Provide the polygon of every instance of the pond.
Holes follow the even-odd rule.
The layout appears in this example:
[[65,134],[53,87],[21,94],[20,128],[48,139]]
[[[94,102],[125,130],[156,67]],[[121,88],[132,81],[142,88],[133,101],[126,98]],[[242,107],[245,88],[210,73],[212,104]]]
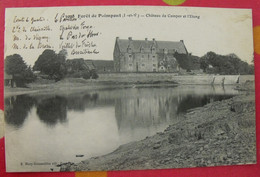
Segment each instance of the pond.
[[91,157],[104,155],[110,153],[123,144],[143,139],[148,136],[151,136],[166,129],[169,125],[182,120],[185,113],[188,109],[202,106],[208,103],[229,98],[239,93],[230,87],[194,86],[179,86],[177,87],[148,87],[105,89],[90,91],[78,91],[73,93],[21,95],[5,98],[5,103],[6,159],[8,171],[42,171],[59,170],[54,167],[59,163],[70,162],[78,162]]

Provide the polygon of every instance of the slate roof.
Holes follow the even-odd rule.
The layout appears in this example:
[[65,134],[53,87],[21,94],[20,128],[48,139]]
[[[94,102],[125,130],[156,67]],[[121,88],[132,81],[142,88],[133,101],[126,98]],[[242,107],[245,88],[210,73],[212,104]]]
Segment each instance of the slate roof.
[[163,52],[164,49],[167,48],[169,53],[175,52],[174,51],[174,50],[181,54],[187,54],[188,52],[183,42],[179,41],[166,41],[140,40],[139,40],[120,39],[117,40],[120,52],[127,52],[128,45],[129,46],[130,46],[133,52],[140,52],[141,47],[143,47],[144,51],[145,52],[150,51],[153,45],[156,49],[156,52]]
[[114,69],[114,61],[112,60],[92,60],[94,65],[95,66],[97,70],[103,70],[104,68],[104,67],[108,70],[113,71]]

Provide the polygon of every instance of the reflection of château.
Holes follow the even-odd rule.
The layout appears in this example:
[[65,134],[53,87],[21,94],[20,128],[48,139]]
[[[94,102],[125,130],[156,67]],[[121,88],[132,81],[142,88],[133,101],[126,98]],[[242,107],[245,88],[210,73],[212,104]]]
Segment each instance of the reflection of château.
[[128,127],[134,129],[140,127],[150,127],[154,126],[159,125],[166,122],[172,121],[172,119],[177,118],[177,114],[178,104],[180,100],[180,96],[176,95],[168,90],[164,90],[164,92],[159,92],[163,89],[149,89],[151,90],[143,89],[133,89],[123,93],[121,98],[116,99],[115,104],[115,114],[118,125],[119,130],[123,130]]
[[117,36],[114,51],[114,66],[116,72],[175,72],[179,70],[179,66],[175,57],[175,53],[188,55],[188,52],[184,44],[183,40],[177,42],[167,41],[156,41],[154,38],[151,42],[147,38],[144,40],[133,40],[130,36],[128,40],[124,39],[119,39]]
[[159,126],[169,122],[173,123],[181,118],[180,114],[184,113],[189,109],[202,106],[210,102],[220,100],[231,96],[227,95],[215,95],[215,90],[208,90],[204,91],[204,94],[194,94],[193,90],[183,92],[182,88],[149,88],[130,88],[124,89],[104,90],[71,94],[72,95],[56,95],[44,96],[40,95],[36,96],[23,95],[13,96],[5,99],[5,117],[6,123],[10,124],[16,127],[21,127],[31,111],[35,110],[38,118],[44,123],[53,127],[59,123],[66,123],[68,119],[70,119],[68,112],[72,111],[77,112],[82,112],[83,118],[88,116],[88,111],[94,109],[101,109],[107,107],[114,107],[116,121],[119,132],[122,133],[129,128],[133,133],[136,129],[145,128],[150,128]]

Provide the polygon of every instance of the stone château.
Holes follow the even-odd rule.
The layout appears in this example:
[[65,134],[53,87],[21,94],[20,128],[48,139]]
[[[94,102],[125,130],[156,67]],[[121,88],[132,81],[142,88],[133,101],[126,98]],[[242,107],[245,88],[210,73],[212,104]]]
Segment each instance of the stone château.
[[171,41],[156,41],[155,39],[149,40],[146,37],[145,40],[134,40],[130,37],[127,39],[121,39],[120,40],[118,36],[116,39],[113,56],[115,72],[177,72],[180,68],[175,56],[175,53],[188,55],[188,52],[184,44],[183,40],[175,42]]

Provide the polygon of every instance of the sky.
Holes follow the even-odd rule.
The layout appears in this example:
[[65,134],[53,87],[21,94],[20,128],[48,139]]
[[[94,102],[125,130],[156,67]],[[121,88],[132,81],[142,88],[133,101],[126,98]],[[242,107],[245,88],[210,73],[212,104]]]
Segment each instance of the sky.
[[[58,53],[67,42],[74,47],[67,48],[68,54],[67,59],[80,58],[98,60],[98,59],[109,60],[113,60],[113,53],[116,37],[123,39],[130,37],[134,40],[154,39],[160,41],[178,41],[183,40],[188,51],[194,55],[201,56],[210,51],[223,55],[234,53],[242,60],[251,63],[253,56],[252,12],[248,9],[199,8],[189,7],[169,7],[125,6],[120,6],[93,7],[89,6],[87,7],[74,7],[18,8],[10,8],[6,9],[5,35],[5,57],[16,53],[21,55],[27,64],[32,66],[39,56],[45,49],[44,47],[49,46],[53,50]],[[76,55],[73,51],[82,51],[85,49],[98,52],[95,54],[86,54]],[[93,47],[80,47],[76,48],[76,43],[81,44],[82,41],[91,43]],[[74,27],[79,29],[61,31],[62,27]],[[99,34],[95,36],[87,36],[90,32]],[[32,29],[46,29],[39,32]],[[31,43],[34,49],[29,49]],[[63,39],[60,39],[61,35]]]

